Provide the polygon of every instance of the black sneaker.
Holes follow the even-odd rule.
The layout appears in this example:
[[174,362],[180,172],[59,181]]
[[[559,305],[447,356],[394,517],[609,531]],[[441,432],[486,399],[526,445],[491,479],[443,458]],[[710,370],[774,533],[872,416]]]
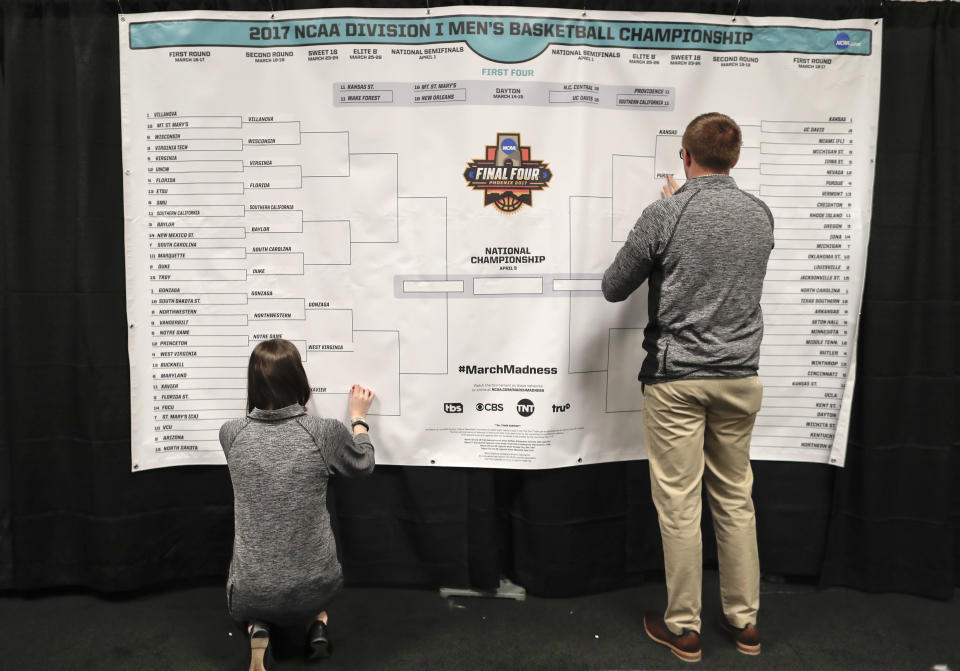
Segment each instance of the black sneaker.
[[269,639],[270,633],[268,627],[261,623],[253,622],[250,627],[249,636],[251,652],[250,671],[267,671],[270,660]]
[[332,649],[327,634],[327,627],[325,623],[319,620],[315,620],[311,625],[308,631],[306,645],[306,659],[311,660],[323,659],[330,656]]

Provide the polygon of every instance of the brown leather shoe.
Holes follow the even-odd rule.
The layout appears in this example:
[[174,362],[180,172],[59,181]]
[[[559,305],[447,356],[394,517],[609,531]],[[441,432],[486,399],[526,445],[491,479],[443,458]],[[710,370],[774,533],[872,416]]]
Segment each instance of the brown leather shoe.
[[701,660],[702,655],[699,632],[686,630],[680,635],[674,635],[666,626],[661,614],[653,612],[648,612],[643,615],[644,630],[651,639],[668,647],[677,657],[686,662],[696,662]]
[[748,624],[743,628],[736,628],[730,624],[722,612],[719,618],[721,626],[726,633],[731,636],[740,652],[749,655],[759,655],[761,652],[761,640],[759,632],[753,623]]

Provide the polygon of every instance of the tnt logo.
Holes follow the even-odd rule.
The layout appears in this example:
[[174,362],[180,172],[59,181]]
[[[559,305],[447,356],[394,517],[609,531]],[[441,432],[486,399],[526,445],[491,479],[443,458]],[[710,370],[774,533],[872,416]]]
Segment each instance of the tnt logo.
[[521,399],[517,404],[516,408],[519,415],[523,417],[528,417],[534,414],[535,408],[534,404],[531,400],[527,399]]
[[552,404],[552,411],[555,413],[561,413],[565,412],[570,409],[571,405],[569,402],[565,404],[561,405]]
[[444,412],[450,414],[454,414],[463,413],[463,407],[462,403],[456,402],[448,402],[443,405]]

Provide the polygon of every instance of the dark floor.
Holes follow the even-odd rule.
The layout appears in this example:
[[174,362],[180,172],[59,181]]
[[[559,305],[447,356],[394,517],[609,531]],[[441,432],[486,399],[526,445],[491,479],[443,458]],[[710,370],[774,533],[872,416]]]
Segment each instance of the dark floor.
[[[760,629],[764,636],[763,655],[753,658],[738,653],[711,621],[718,608],[716,572],[705,574],[703,661],[686,665],[642,633],[642,610],[663,607],[663,583],[573,599],[528,598],[524,601],[463,597],[444,599],[435,591],[348,588],[331,607],[331,638],[335,645],[333,657],[311,665],[292,657],[277,660],[276,669],[373,670],[573,669],[612,670],[693,669],[888,670],[960,671],[960,597],[946,603],[897,594],[873,595],[845,589],[822,590],[806,585],[763,583]],[[83,594],[0,597],[0,669],[33,670],[246,670],[249,651],[245,639],[226,615],[223,589],[213,586],[163,592],[129,599],[109,599]]]

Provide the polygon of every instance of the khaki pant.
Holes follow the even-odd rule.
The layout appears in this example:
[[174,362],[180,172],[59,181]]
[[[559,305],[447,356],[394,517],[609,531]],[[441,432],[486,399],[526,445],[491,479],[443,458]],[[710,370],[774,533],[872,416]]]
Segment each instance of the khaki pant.
[[664,617],[666,625],[677,636],[685,630],[700,631],[702,578],[701,495],[705,483],[717,540],[722,608],[730,624],[738,628],[757,621],[760,578],[754,507],[751,496],[753,476],[749,458],[751,435],[762,398],[762,382],[757,378],[683,380],[647,385],[644,392],[643,423],[650,468],[652,496],[658,513],[664,552],[668,604]]

